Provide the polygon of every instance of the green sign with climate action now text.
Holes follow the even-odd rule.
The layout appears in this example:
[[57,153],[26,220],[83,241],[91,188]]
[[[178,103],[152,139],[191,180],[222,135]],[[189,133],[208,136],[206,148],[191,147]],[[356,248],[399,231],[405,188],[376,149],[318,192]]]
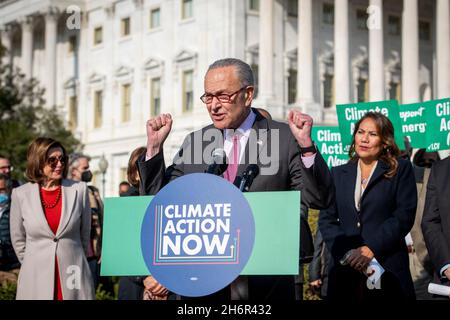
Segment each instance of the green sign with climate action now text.
[[344,147],[341,140],[341,136],[340,132],[339,127],[315,126],[312,129],[312,138],[315,142],[319,151],[327,164],[330,168],[347,163],[348,159],[348,146]]
[[[300,191],[288,191],[286,192],[250,192],[244,194],[253,212],[255,224],[255,240],[252,253],[248,262],[241,274],[252,275],[297,275],[299,271],[300,219]],[[103,229],[103,238],[101,276],[133,276],[148,275],[149,273],[142,254],[141,245],[141,229],[146,209],[154,196],[142,196],[138,197],[128,197],[106,198],[105,202]]]

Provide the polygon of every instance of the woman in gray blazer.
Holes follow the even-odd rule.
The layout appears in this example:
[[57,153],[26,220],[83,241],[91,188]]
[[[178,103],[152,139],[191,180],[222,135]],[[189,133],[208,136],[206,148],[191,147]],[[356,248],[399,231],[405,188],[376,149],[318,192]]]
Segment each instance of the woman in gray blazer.
[[85,183],[62,179],[67,174],[67,157],[65,149],[59,142],[49,138],[37,138],[28,147],[26,176],[30,182],[13,190],[10,221],[12,244],[19,260],[22,264],[19,275],[16,299],[74,300],[79,299],[95,299],[95,293],[91,276],[86,257],[89,246],[90,225],[91,221],[87,187]]

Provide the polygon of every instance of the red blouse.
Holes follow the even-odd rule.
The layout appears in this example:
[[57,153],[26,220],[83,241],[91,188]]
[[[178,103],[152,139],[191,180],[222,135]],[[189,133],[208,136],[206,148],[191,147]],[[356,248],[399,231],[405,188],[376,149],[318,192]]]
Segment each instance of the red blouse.
[[[62,190],[60,186],[58,189],[51,191],[47,191],[41,188],[40,189],[41,199],[46,205],[51,207],[48,208],[43,205],[43,207],[46,219],[50,228],[55,235],[57,231],[60,221],[62,209]],[[55,283],[54,300],[63,300],[63,298],[57,258],[55,255]],[[51,206],[56,205],[53,207]]]

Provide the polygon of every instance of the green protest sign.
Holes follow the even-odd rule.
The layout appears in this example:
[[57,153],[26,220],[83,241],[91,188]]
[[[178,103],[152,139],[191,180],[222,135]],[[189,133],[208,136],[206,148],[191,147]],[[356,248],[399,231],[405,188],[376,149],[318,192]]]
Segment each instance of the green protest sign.
[[330,168],[332,167],[344,164],[348,161],[348,146],[344,148],[341,141],[341,135],[338,127],[314,126],[312,129],[312,137],[314,141],[315,141],[319,151]]
[[394,100],[386,100],[388,101],[371,102],[337,105],[336,107],[338,120],[343,147],[351,144],[352,136],[356,122],[364,116],[368,112],[379,112],[388,117],[394,126],[395,134],[395,140],[400,149],[404,149],[403,135],[400,121],[398,101]]
[[424,103],[426,109],[427,131],[426,140],[427,138],[427,151],[450,150],[450,98],[446,99],[437,100],[429,101]]
[[[241,274],[254,275],[297,275],[299,269],[300,191],[289,191],[287,192],[250,192],[244,194],[252,210],[255,222],[255,240],[251,257]],[[148,195],[138,197],[128,197],[106,198],[103,228],[103,238],[101,276],[127,276],[148,275],[149,272],[144,260],[141,248],[141,231],[143,219],[147,208],[153,197]]]
[[414,104],[407,104],[399,106],[399,112],[401,123],[403,135],[408,138],[413,148],[426,148],[427,146],[426,135],[427,131],[426,114],[426,103],[416,103]]

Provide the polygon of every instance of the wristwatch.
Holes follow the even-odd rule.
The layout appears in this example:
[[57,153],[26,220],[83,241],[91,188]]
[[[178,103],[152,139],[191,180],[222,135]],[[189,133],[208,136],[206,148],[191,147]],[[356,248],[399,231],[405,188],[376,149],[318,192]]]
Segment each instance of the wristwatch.
[[312,153],[316,153],[317,151],[316,145],[315,144],[313,140],[313,144],[311,146],[307,147],[303,147],[299,146],[300,150],[300,152],[302,155],[306,155],[305,154],[310,152]]

